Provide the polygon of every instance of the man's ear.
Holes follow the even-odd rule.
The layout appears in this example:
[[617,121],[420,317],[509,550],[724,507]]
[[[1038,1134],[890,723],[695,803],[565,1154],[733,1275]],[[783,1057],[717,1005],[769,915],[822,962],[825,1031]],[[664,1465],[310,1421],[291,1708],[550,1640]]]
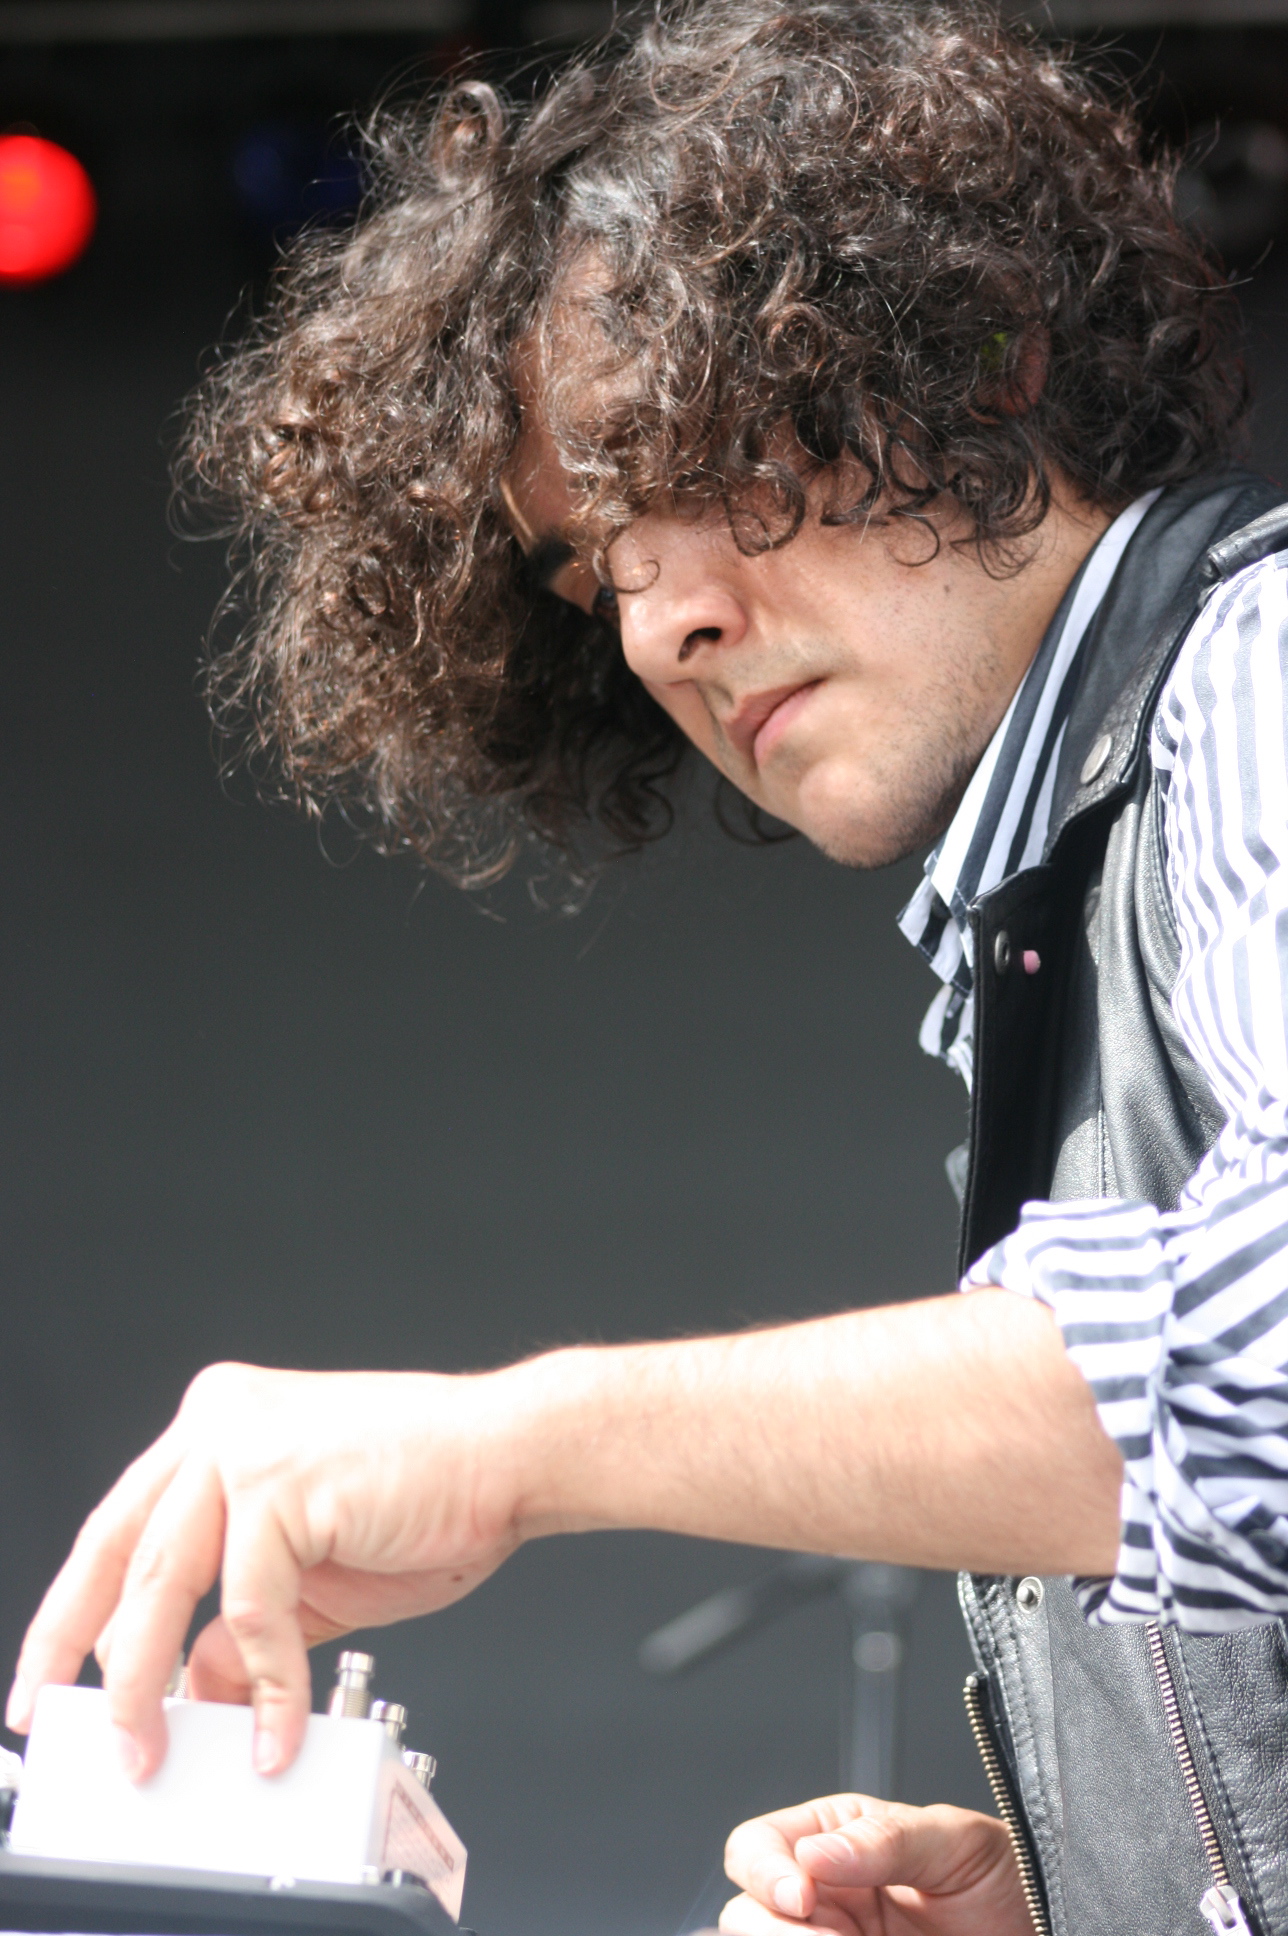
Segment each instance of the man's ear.
[[982,346],[979,359],[981,379],[977,393],[977,406],[970,411],[984,423],[999,416],[1024,416],[1037,406],[1046,384],[1050,362],[1050,336],[1044,325],[1027,325],[1019,333],[997,332]]

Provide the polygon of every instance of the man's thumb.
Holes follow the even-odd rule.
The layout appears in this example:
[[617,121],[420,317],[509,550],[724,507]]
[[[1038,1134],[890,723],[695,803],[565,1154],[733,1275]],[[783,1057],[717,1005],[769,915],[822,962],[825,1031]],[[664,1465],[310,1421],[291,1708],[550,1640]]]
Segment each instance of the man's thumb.
[[796,1859],[812,1878],[836,1886],[874,1886],[905,1878],[891,1874],[899,1845],[905,1838],[897,1832],[893,1823],[875,1816],[858,1816],[841,1831],[831,1831],[801,1838],[794,1848]]

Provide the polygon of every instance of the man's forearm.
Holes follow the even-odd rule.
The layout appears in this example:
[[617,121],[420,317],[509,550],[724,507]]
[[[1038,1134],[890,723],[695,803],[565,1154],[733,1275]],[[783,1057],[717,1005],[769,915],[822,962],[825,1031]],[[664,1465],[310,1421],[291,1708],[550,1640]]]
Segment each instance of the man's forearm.
[[561,1530],[638,1527],[934,1566],[1098,1574],[1114,1568],[1121,1461],[1046,1309],[1024,1298],[992,1289],[731,1337],[659,1345],[559,1351],[506,1370],[474,1376],[295,1373],[224,1364],[198,1374],[167,1431],[132,1465],[88,1520],[28,1631],[9,1707],[9,1725],[25,1730],[39,1686],[74,1679],[90,1647],[105,1655],[105,1688],[133,1778],[146,1779],[166,1753],[162,1695],[198,1600],[222,1572],[222,1615],[196,1641],[189,1666],[199,1697],[254,1699],[258,1771],[276,1773],[293,1760],[309,1715],[308,1645],[326,1636],[445,1607],[501,1565],[518,1540]]
[[637,1527],[940,1567],[1103,1574],[1114,1571],[1121,1459],[1098,1422],[1091,1395],[1044,1307],[999,1291],[982,1291],[733,1336],[655,1345],[559,1350],[501,1376],[514,1381],[517,1526],[523,1537],[568,1530]]

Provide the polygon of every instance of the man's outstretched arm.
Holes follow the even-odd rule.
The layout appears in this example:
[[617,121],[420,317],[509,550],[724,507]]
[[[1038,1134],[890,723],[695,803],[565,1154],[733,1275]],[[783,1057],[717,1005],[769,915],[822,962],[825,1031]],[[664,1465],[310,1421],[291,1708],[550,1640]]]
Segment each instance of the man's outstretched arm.
[[1045,1307],[1004,1292],[984,1290],[727,1337],[638,1346],[572,1348],[489,1374],[305,1374],[220,1365],[196,1378],[169,1430],[131,1467],[89,1519],[28,1632],[9,1708],[9,1725],[23,1730],[40,1684],[75,1679],[86,1653],[97,1647],[127,1766],[142,1779],[166,1752],[161,1697],[197,1602],[222,1574],[222,1617],[194,1649],[195,1692],[254,1701],[257,1768],[274,1773],[295,1757],[310,1704],[307,1646],[347,1630],[437,1609],[465,1595],[526,1539],[560,1531],[638,1527],[937,1567],[1098,1574],[1114,1567],[1122,1463]]

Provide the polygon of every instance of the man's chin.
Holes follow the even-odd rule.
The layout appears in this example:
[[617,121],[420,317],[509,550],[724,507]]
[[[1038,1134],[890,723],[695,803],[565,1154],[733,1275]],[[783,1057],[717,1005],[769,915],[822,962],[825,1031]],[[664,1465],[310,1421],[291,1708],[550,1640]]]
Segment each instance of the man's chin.
[[921,783],[898,790],[898,773],[876,773],[849,760],[821,762],[801,776],[785,818],[828,858],[846,867],[869,870],[889,866],[928,849],[946,831],[960,802],[975,761],[959,763],[958,770],[921,771],[914,777]]
[[828,859],[851,869],[874,870],[895,864],[924,849],[931,841],[916,840],[911,842],[874,838],[871,829],[858,830],[829,830],[824,832],[808,831],[805,837]]
[[951,821],[958,797],[955,789],[953,798],[937,802],[933,809],[891,816],[887,810],[861,814],[854,811],[803,816],[795,823],[808,840],[829,859],[849,868],[872,870],[890,866],[926,850],[941,836]]

